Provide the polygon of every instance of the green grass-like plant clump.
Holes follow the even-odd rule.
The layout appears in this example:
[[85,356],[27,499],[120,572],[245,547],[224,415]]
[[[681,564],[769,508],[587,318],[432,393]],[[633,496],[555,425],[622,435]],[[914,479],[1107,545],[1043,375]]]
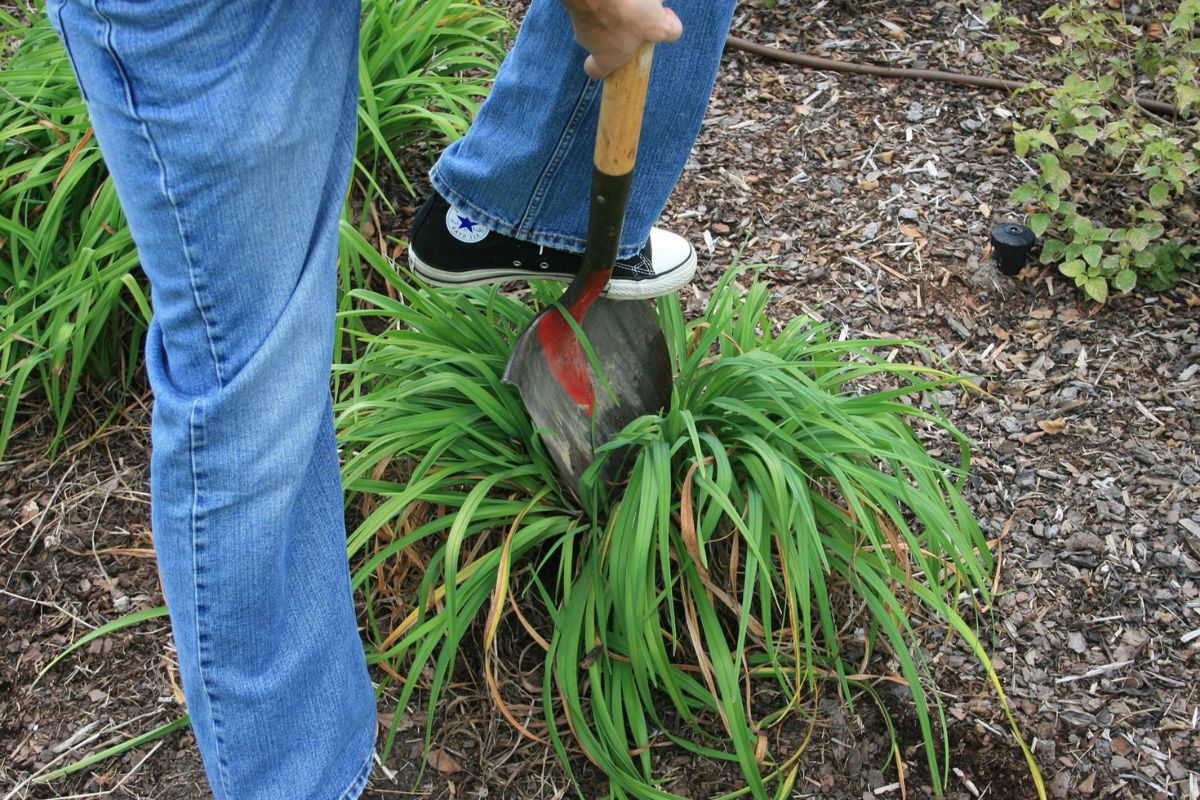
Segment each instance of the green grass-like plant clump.
[[464,134],[505,53],[512,26],[499,11],[468,0],[366,0],[360,30],[360,52],[357,163],[360,176],[371,184],[386,161],[411,191],[408,179],[395,155],[418,146],[433,155]]
[[0,73],[0,457],[4,451],[21,398],[30,390],[40,389],[61,433],[83,374],[103,380],[118,376],[130,381],[149,311],[146,294],[133,273],[139,262],[111,183],[93,138],[88,117],[66,54],[44,16],[28,24],[0,10],[0,38],[20,41]]
[[[14,46],[0,72],[0,458],[3,454],[18,411],[29,395],[44,399],[58,427],[50,453],[54,454],[82,379],[121,378],[127,387],[135,375],[144,330],[150,316],[150,302],[134,245],[91,130],[89,119],[66,52],[42,13],[25,20],[0,9],[0,37]],[[407,179],[394,153],[425,144],[431,156],[466,130],[502,56],[512,27],[499,11],[464,0],[365,0],[360,35],[358,134],[353,207],[365,214],[380,193],[377,176],[386,164],[407,184]],[[345,309],[344,290],[368,277],[343,258],[341,308]]]
[[[799,752],[773,752],[771,733],[787,719],[804,719],[820,681],[833,681],[849,702],[862,691],[878,700],[872,668],[908,688],[935,787],[944,786],[948,770],[945,725],[917,630],[921,623],[954,630],[977,655],[1002,703],[1004,694],[965,613],[988,604],[992,557],[960,491],[968,466],[969,444],[928,399],[930,391],[961,386],[960,379],[925,366],[890,363],[874,353],[912,342],[841,340],[828,325],[800,317],[776,332],[767,314],[769,291],[758,281],[739,289],[737,270],[723,276],[701,318],[685,323],[675,297],[658,303],[676,375],[670,409],[632,422],[609,448],[633,447],[635,462],[627,484],[607,492],[589,471],[578,501],[558,478],[515,392],[500,377],[516,336],[536,309],[493,289],[443,292],[418,287],[375,258],[373,267],[390,277],[388,294],[357,293],[389,326],[366,339],[362,358],[339,369],[350,387],[338,408],[346,485],[366,515],[349,540],[355,587],[367,597],[369,657],[397,679],[398,718],[418,684],[428,689],[429,724],[472,625],[482,623],[485,674],[496,698],[496,634],[516,595],[554,623],[529,632],[544,648],[544,737],[567,765],[569,749],[578,748],[609,777],[612,798],[675,798],[659,779],[653,753],[664,742],[741,768],[749,797],[786,796],[797,777]],[[407,557],[424,566],[411,610],[398,624],[385,624],[381,598],[390,591],[374,575]],[[929,455],[913,428],[941,435],[957,455],[951,464]],[[769,711],[749,702],[758,686],[781,699]],[[535,288],[535,307],[556,297],[556,288]],[[1040,792],[1041,778],[1017,733]],[[525,735],[543,738],[511,717]]]

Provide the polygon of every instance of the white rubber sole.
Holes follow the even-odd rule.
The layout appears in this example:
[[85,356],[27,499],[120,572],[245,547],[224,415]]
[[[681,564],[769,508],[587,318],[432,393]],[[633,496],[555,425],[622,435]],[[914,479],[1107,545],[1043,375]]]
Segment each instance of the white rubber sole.
[[[534,274],[528,269],[513,269],[501,268],[473,271],[468,278],[460,273],[444,271],[430,265],[420,259],[410,246],[408,253],[410,266],[414,273],[432,285],[442,287],[460,287],[489,284],[515,280],[553,280],[570,283],[574,276],[569,274],[546,272]],[[611,279],[603,295],[609,298],[617,300],[648,299],[672,293],[687,285],[694,277],[697,266],[697,258],[694,248],[689,247],[688,255],[676,265],[654,277],[637,280]]]

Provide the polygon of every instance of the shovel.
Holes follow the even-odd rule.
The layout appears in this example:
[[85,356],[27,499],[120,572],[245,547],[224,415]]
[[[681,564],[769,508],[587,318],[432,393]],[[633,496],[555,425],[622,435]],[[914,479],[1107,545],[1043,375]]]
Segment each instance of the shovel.
[[[595,450],[635,418],[659,411],[669,403],[672,374],[665,338],[649,301],[615,301],[602,297],[615,263],[634,166],[654,46],[647,44],[627,63],[604,80],[596,139],[586,246],[581,269],[556,303],[539,313],[520,336],[503,374],[503,381],[515,385],[558,471],[576,492],[581,476],[593,461]],[[624,480],[626,468],[620,453],[613,453],[605,463],[602,475],[609,483]]]

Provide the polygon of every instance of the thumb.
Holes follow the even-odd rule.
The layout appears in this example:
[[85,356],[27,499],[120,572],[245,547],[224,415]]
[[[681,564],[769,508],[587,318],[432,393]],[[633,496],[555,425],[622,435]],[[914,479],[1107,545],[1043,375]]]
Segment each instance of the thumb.
[[662,10],[663,15],[661,23],[652,39],[656,42],[673,42],[678,40],[682,36],[683,30],[682,23],[676,14],[670,9],[664,7]]
[[584,63],[584,70],[588,77],[594,80],[603,80],[612,70],[605,70],[600,67],[593,55],[588,55]]

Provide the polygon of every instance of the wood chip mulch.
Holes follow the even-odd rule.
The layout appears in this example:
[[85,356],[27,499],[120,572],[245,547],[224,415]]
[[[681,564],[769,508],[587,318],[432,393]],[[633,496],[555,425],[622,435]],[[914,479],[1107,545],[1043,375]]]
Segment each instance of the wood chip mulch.
[[[1016,108],[1009,96],[957,87],[809,71],[729,51],[697,147],[665,215],[665,224],[688,235],[701,253],[701,275],[682,300],[695,313],[718,275],[732,263],[762,264],[780,321],[805,313],[843,325],[849,335],[923,338],[955,371],[977,377],[986,394],[945,393],[937,398],[954,423],[978,443],[968,498],[1000,555],[999,597],[981,622],[986,644],[1054,798],[1200,799],[1200,311],[1200,286],[1187,280],[1168,293],[1119,295],[1102,308],[1087,302],[1056,272],[1031,266],[1018,279],[1001,277],[986,254],[990,226],[1012,214],[1004,201],[1030,170],[1011,150],[1006,130]],[[52,426],[44,419],[26,419],[0,469],[0,793],[28,778],[174,719],[181,713],[167,625],[158,620],[106,638],[67,659],[33,687],[33,677],[67,644],[106,620],[162,603],[150,547],[146,485],[149,399],[141,396],[89,442],[108,406],[101,386],[67,436],[70,450],[51,465],[42,457]],[[737,35],[773,46],[876,63],[992,74],[981,1],[914,4],[893,0],[857,3],[744,3],[734,23]],[[552,754],[522,739],[493,711],[484,680],[468,664],[444,702],[424,776],[415,786],[425,707],[404,710],[396,752],[375,771],[365,797],[561,798],[572,793]],[[905,779],[901,787],[881,718],[866,699],[847,711],[832,692],[818,700],[818,727],[793,796],[854,800],[930,796],[914,720],[894,701]],[[927,652],[949,713],[953,772],[949,798],[1033,798],[1032,784],[979,666],[961,644],[929,630]],[[208,797],[192,737],[184,731],[55,783],[22,789],[12,797],[102,796],[167,799]],[[698,798],[737,788],[736,772],[669,750],[662,755],[668,790]],[[507,703],[536,717],[541,694],[536,655],[514,644],[501,661]],[[1023,36],[1025,78],[1039,76],[1039,59],[1052,47],[1035,23]],[[578,774],[588,796],[598,796],[604,781],[582,762]],[[382,218],[402,238],[412,204]],[[1011,5],[1034,21],[1039,3]],[[381,721],[394,711],[384,696]]]

